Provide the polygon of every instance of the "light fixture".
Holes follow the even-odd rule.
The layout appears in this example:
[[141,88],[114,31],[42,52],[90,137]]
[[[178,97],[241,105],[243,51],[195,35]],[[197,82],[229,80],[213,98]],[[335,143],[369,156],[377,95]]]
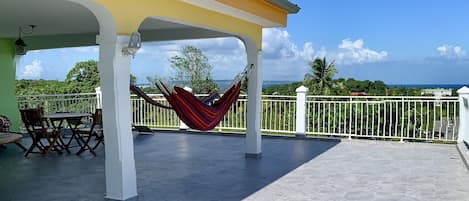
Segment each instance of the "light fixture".
[[15,44],[15,51],[16,55],[25,55],[27,51],[27,46],[23,40],[22,41],[21,35],[24,34],[32,34],[33,31],[36,26],[37,25],[28,25],[28,26],[30,29],[30,31],[24,31],[22,27],[20,25],[19,28],[19,36],[17,40],[16,40],[14,44]]
[[131,34],[128,46],[123,48],[122,51],[123,54],[127,56],[130,56],[135,57],[135,55],[137,52],[141,47],[141,40],[140,33],[137,31],[136,31]]

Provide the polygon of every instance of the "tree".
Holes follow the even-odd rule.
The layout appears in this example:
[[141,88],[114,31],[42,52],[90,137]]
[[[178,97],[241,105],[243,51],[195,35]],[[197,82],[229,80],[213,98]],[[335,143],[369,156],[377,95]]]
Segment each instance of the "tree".
[[316,86],[320,93],[321,94],[328,94],[331,88],[332,90],[333,86],[333,77],[336,72],[337,72],[333,60],[331,63],[327,63],[325,56],[323,59],[317,58],[313,61],[308,63],[308,64],[311,68],[312,72],[312,74],[307,73],[305,76],[305,83],[310,84],[311,82]]
[[[67,89],[68,93],[81,93],[94,92],[96,87],[100,86],[100,80],[98,68],[98,62],[94,60],[88,60],[90,61],[79,62],[75,64],[75,67],[70,70],[66,77],[65,82]],[[130,74],[130,83],[135,84],[137,79],[134,75]]]
[[89,60],[90,61],[80,62],[76,63],[75,67],[70,70],[66,77],[65,82],[67,84],[69,92],[74,93],[93,92],[99,85],[100,80],[97,65],[97,61]]
[[176,76],[173,79],[192,88],[194,93],[209,93],[218,90],[218,84],[212,80],[211,74],[212,66],[208,62],[208,58],[203,54],[201,50],[192,46],[185,46],[182,51],[182,55],[170,58],[171,66],[176,72]]

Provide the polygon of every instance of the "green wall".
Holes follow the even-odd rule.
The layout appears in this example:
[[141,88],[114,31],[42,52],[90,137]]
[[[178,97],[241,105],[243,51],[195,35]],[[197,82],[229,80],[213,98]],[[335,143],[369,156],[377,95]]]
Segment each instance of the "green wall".
[[16,88],[15,82],[16,74],[15,53],[14,44],[13,46],[14,41],[9,39],[0,39],[0,114],[8,116],[11,120],[13,124],[11,128],[12,131],[19,131],[19,127],[21,122],[19,112],[15,90]]

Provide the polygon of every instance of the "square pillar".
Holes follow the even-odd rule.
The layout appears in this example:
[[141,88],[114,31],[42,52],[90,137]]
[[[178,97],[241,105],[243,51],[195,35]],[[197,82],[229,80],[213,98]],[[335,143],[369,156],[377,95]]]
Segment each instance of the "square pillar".
[[253,158],[258,158],[262,156],[262,149],[261,142],[262,138],[261,133],[261,119],[262,107],[261,103],[262,95],[262,52],[258,50],[255,44],[246,41],[247,56],[248,60],[248,65],[254,64],[252,71],[248,78],[248,97],[247,120],[246,147],[246,157]]
[[307,112],[306,103],[307,98],[306,96],[309,89],[302,85],[296,89],[297,96],[296,97],[296,137],[301,138],[305,138],[306,136],[306,110]]
[[130,76],[131,56],[126,56],[122,54],[122,47],[127,46],[130,37],[126,35],[114,36],[97,36],[97,43],[100,44],[100,60],[98,65],[102,95],[103,123],[105,146],[106,198],[112,200],[127,200],[137,196],[136,175],[134,155],[133,138],[131,127],[130,90],[129,92]]
[[469,142],[469,88],[465,86],[456,91],[458,92],[459,100],[459,105],[460,109],[459,110],[459,122],[458,135],[457,142],[461,143],[464,142]]

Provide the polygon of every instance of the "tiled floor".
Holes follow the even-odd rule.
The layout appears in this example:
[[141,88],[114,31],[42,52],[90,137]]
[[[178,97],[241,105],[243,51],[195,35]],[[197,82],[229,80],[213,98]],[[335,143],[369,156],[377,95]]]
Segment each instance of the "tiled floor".
[[378,201],[469,201],[469,173],[463,163],[454,145],[448,145],[413,143],[405,143],[374,141],[350,141],[344,140],[340,144],[288,174],[247,198],[246,200],[264,200],[268,201],[279,200],[303,200],[340,201],[345,200]]
[[[302,140],[275,138],[263,138],[263,157],[259,159],[249,159],[244,157],[244,138],[240,137],[161,133],[155,135],[140,135],[134,138],[139,201],[154,200],[243,200],[337,200],[469,200],[469,175],[457,153],[454,145],[445,145],[364,141],[342,141]],[[96,158],[87,153],[81,156],[53,154],[45,158],[35,154],[26,160],[16,147],[8,145],[8,149],[0,150],[0,200],[12,201],[33,200],[65,200],[69,201],[103,200],[105,192],[104,169],[104,149],[100,149]]]
[[[245,158],[244,151],[244,137],[232,137],[189,134],[165,134],[161,133],[154,135],[140,135],[134,138],[139,201],[168,200],[241,200],[310,160],[325,152],[339,143],[338,141],[264,139],[263,144],[264,153],[262,159],[253,159]],[[103,200],[105,192],[104,167],[104,149],[100,148],[97,158],[88,153],[81,156],[52,154],[45,158],[34,154],[26,160],[15,146],[9,146],[6,150],[0,151],[0,200],[10,200],[14,201],[27,200],[55,200],[66,201]]]

